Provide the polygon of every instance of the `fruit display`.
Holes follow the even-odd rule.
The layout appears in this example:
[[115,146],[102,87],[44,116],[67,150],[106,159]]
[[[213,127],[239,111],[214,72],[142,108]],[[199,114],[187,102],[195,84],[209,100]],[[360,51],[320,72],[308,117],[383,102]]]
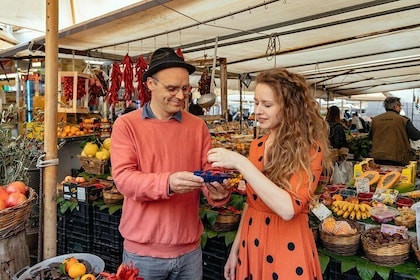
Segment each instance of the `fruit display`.
[[81,130],[79,126],[74,124],[65,124],[65,125],[57,128],[57,137],[60,138],[72,137],[83,136],[87,134],[88,133],[82,130]]
[[345,235],[352,234],[356,233],[356,229],[351,227],[351,225],[345,220],[337,220],[333,217],[327,217],[321,224],[321,229],[325,232],[336,235]]
[[373,220],[374,220],[379,223],[384,223],[393,221],[394,217],[396,217],[399,213],[399,211],[395,208],[388,206],[384,205],[386,206],[377,206],[370,208],[370,214]]
[[337,216],[341,216],[346,219],[348,219],[347,218],[352,220],[356,219],[358,220],[365,219],[371,216],[370,215],[369,209],[371,208],[369,204],[361,203],[360,204],[356,197],[355,199],[353,199],[349,201],[343,201],[337,200],[332,203],[332,210],[335,214]]
[[24,182],[19,181],[15,181],[10,183],[5,186],[0,186],[0,211],[4,209],[9,208],[20,205],[20,204],[24,203],[27,199],[28,187]]

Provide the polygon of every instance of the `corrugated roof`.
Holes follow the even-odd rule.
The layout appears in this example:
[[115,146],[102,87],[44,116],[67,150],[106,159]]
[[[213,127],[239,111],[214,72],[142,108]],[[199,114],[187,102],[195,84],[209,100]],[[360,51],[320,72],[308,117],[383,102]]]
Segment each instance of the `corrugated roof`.
[[[229,76],[236,79],[240,73],[254,74],[262,70],[275,67],[285,67],[292,71],[305,75],[310,83],[319,91],[334,96],[347,96],[362,94],[386,92],[420,87],[420,21],[418,15],[420,11],[420,3],[416,0],[393,1],[387,0],[366,1],[358,0],[285,0],[277,1],[247,0],[216,0],[212,1],[184,0],[136,1],[124,1],[99,18],[100,12],[96,10],[95,17],[74,25],[68,24],[66,28],[60,30],[59,45],[63,52],[73,50],[82,55],[120,60],[127,53],[134,58],[140,55],[148,56],[154,49],[164,46],[180,47],[188,61],[198,61],[212,58],[215,38],[218,37],[218,57],[226,57]],[[99,6],[99,1],[72,1],[73,6],[69,6],[70,1],[62,0],[60,4],[60,24],[70,21],[63,9],[71,10],[73,23],[86,4],[85,9],[92,9],[95,3]],[[35,55],[43,52],[29,52],[26,42],[13,48],[0,52],[0,57]],[[15,25],[19,24],[18,9],[8,13],[4,11],[0,13],[0,22]],[[34,17],[39,30],[40,16],[35,13],[26,14],[24,24],[29,25],[28,18]],[[39,36],[34,43],[43,44],[45,39]],[[30,9],[34,9],[33,1],[26,1]],[[114,1],[100,1],[102,6]],[[10,5],[19,5],[14,1],[6,1]],[[15,17],[8,21],[7,16]]]

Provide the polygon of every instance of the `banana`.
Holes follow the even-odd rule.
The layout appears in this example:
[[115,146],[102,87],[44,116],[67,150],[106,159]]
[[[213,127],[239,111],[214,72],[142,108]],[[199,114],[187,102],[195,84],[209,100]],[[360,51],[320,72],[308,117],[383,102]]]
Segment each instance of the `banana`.
[[350,215],[349,217],[351,220],[355,220],[354,219],[356,215],[356,212],[353,210]]
[[361,216],[363,220],[366,219],[367,219],[367,213],[365,212],[363,212],[362,211]]
[[342,201],[339,201],[337,200],[335,201],[331,204],[335,207],[339,207]]
[[359,204],[359,209],[361,212],[365,212],[366,211],[365,204]]
[[349,202],[345,202],[343,205],[342,210],[344,211],[348,210],[348,209],[350,205],[350,203]]
[[347,216],[349,216],[351,212],[347,210],[348,211],[344,212],[343,217],[345,219],[349,217]]
[[336,213],[338,215],[336,216],[340,216],[343,215],[344,211],[341,209]]
[[357,211],[359,210],[360,205],[359,204],[355,204],[354,206],[354,210]]
[[356,219],[359,220],[361,219],[361,212],[360,211],[356,211]]

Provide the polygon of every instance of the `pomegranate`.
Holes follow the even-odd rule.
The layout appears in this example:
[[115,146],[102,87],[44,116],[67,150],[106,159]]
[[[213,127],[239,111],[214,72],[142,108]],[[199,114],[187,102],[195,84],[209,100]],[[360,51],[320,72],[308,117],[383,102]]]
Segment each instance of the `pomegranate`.
[[7,205],[5,200],[0,200],[0,211],[8,207],[7,206]]
[[6,188],[6,190],[10,195],[10,193],[19,192],[25,195],[27,192],[28,188],[24,182],[20,181],[16,181],[9,183]]
[[19,192],[12,192],[14,193],[10,193],[6,202],[7,207],[11,207],[16,206],[22,203],[27,199],[25,195]]
[[0,200],[2,200],[6,201],[8,196],[8,194],[6,190],[6,188],[2,187],[0,187]]

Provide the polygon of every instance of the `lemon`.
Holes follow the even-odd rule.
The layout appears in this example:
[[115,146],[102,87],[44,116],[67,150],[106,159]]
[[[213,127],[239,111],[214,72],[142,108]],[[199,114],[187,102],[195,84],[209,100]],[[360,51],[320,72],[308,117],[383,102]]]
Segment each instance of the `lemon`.
[[106,138],[103,142],[103,148],[108,149],[106,150],[110,150],[111,146],[111,138]]
[[83,149],[83,151],[86,155],[86,156],[90,157],[94,157],[98,151],[99,149],[97,145],[93,142],[88,142]]
[[97,152],[96,153],[95,155],[97,159],[102,160],[108,160],[110,157],[110,152],[106,149],[102,149]]

